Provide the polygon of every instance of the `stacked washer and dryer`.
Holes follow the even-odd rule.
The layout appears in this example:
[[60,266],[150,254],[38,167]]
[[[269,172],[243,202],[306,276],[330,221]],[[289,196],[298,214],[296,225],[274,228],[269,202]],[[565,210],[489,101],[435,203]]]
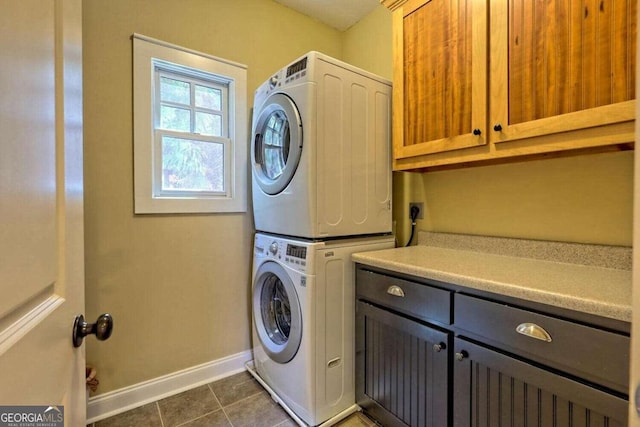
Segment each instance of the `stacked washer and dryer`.
[[253,328],[253,366],[250,370],[299,424],[305,426],[330,425],[355,411],[354,346],[355,269],[350,257],[352,253],[393,247],[391,208],[390,130],[391,84],[387,80],[317,52],[310,52],[278,71],[255,92],[251,150],[253,207],[256,230],[254,249],[252,302]]

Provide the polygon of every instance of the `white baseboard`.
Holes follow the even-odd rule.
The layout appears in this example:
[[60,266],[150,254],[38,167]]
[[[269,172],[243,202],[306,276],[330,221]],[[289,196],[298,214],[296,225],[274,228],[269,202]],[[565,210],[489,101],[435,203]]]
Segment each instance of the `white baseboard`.
[[89,398],[87,405],[87,424],[95,422],[178,393],[246,370],[245,363],[252,359],[252,352],[249,350],[192,367],[120,389]]

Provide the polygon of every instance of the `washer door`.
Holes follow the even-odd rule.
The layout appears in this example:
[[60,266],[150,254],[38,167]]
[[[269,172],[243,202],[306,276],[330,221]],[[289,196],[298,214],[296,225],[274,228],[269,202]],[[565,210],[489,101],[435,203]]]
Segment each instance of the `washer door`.
[[260,266],[256,274],[253,289],[253,315],[257,334],[265,351],[271,359],[279,363],[287,363],[296,355],[302,338],[302,322],[301,311],[297,293],[291,279],[282,266],[272,261],[268,261]]
[[252,146],[252,158],[253,172],[261,189],[266,193],[272,195],[279,193],[284,190],[293,177],[299,162],[302,150],[302,124],[298,110],[292,99],[281,93],[275,93],[268,98],[259,113],[253,133]]

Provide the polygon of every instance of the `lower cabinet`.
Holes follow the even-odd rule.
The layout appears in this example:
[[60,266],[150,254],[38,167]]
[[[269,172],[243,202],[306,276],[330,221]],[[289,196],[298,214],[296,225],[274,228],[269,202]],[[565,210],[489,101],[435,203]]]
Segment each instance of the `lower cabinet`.
[[[629,339],[627,332],[618,332],[540,312],[475,295],[467,295],[447,285],[391,276],[359,266],[356,273],[356,400],[365,412],[384,426],[457,427],[510,427],[517,426],[566,427],[622,427],[627,425],[629,403],[625,392],[628,387]],[[423,311],[416,306],[416,301],[426,301]]]
[[622,427],[627,425],[627,413],[628,401],[613,395],[501,353],[472,343],[463,339],[456,338],[454,347],[455,357],[454,367],[453,422],[454,427],[541,426]]
[[384,426],[428,426],[441,427],[449,425],[448,383],[450,340],[449,334],[366,303],[358,302],[356,309],[357,314],[356,321],[357,334],[356,349],[356,364],[357,368],[356,393],[359,405]]

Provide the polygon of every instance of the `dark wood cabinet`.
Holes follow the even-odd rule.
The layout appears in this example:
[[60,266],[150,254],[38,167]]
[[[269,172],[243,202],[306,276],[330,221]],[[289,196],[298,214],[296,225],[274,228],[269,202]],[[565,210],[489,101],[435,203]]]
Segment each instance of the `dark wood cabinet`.
[[[455,296],[455,325],[457,334],[470,338],[476,341],[542,364],[623,394],[628,393],[629,363],[629,337],[623,334],[609,331],[583,324],[546,315],[480,298],[458,293]],[[539,333],[548,334],[548,340],[542,338]]]
[[451,320],[451,292],[412,281],[358,269],[356,275],[358,300],[356,306],[356,402],[368,413],[385,426],[424,426],[441,427],[450,425],[450,374],[452,333],[434,323],[448,325]]
[[622,427],[627,425],[627,413],[628,401],[622,398],[540,367],[456,337],[454,348],[456,358],[454,364],[453,427],[539,426]]
[[499,295],[471,294],[464,287],[403,275],[358,265],[356,271],[356,400],[365,412],[385,426],[464,427],[558,426],[621,427],[627,424],[629,345],[628,332],[605,329],[596,326],[599,322],[586,323],[584,313],[576,314],[576,320],[555,314],[552,306],[549,313],[528,309],[526,301],[499,301]]
[[448,426],[448,385],[450,334],[433,328],[421,323],[363,302],[357,302],[357,327],[359,331],[356,347],[356,362],[361,368],[356,379],[358,404],[385,426]]

